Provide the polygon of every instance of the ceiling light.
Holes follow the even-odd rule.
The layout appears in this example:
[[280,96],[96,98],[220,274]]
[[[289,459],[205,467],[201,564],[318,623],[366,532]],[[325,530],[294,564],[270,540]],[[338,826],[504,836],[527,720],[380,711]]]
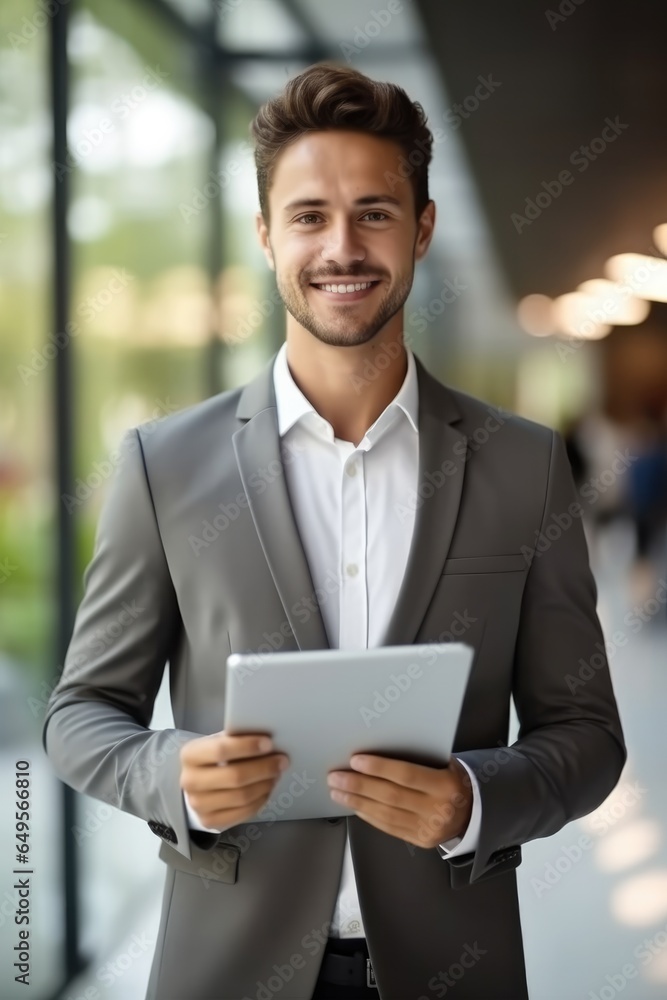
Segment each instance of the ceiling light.
[[657,226],[653,231],[653,238],[656,246],[659,251],[667,256],[667,223],[662,224]]
[[640,323],[646,318],[650,310],[650,305],[645,299],[636,297],[628,286],[600,278],[586,281],[579,285],[577,290],[585,294],[591,299],[592,306],[605,322],[609,322],[613,325],[632,325]]
[[581,292],[572,292],[560,296],[554,300],[554,316],[558,331],[571,337],[587,340],[597,340],[607,335],[611,329],[600,310],[595,310],[595,300]]
[[610,279],[628,286],[636,296],[655,301],[667,301],[667,261],[645,255],[628,253],[611,256],[605,266],[605,272]]
[[520,325],[528,333],[534,336],[541,337],[550,335],[556,332],[556,325],[553,310],[553,300],[546,295],[534,293],[526,296],[519,301],[517,308],[517,314]]

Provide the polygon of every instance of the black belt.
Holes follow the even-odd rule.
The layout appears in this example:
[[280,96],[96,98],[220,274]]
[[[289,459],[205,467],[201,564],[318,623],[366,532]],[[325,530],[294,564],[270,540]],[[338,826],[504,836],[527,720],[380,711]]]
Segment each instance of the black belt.
[[322,981],[330,984],[373,987],[377,988],[365,938],[329,938],[322,963],[319,977]]

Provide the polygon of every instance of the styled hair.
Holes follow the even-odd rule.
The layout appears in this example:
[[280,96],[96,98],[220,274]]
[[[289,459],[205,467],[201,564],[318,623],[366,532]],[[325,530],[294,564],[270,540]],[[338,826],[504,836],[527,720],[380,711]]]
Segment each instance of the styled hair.
[[392,83],[375,81],[353,68],[329,60],[314,64],[287,83],[282,92],[262,105],[248,128],[253,140],[260,207],[265,223],[269,224],[268,193],[278,157],[288,145],[309,131],[330,130],[356,130],[392,140],[400,146],[407,161],[400,178],[407,176],[413,188],[416,219],[420,217],[429,200],[428,185],[428,166],[431,160],[433,139],[422,104],[412,101],[402,88]]

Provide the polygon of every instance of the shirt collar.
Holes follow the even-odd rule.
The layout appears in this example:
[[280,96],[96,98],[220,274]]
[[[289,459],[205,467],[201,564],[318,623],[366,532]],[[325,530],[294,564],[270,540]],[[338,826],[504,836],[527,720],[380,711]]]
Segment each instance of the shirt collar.
[[[274,363],[273,374],[279,433],[281,439],[293,425],[300,421],[306,423],[315,433],[333,442],[333,428],[315,409],[296,384],[287,363],[287,345],[285,341],[278,352]],[[397,394],[368,430],[366,436],[371,444],[388,425],[393,422],[401,410],[406,415],[415,432],[418,433],[418,383],[415,360],[412,352],[406,344],[407,370],[405,378]]]

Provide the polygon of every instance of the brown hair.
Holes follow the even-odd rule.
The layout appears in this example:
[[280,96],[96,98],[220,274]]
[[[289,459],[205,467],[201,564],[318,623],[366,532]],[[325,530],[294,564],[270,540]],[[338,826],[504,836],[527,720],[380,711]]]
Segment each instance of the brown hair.
[[428,166],[431,160],[433,139],[422,104],[412,101],[404,90],[396,84],[374,81],[359,71],[331,60],[314,64],[289,82],[281,93],[263,104],[248,128],[254,142],[260,208],[265,221],[269,225],[268,192],[278,156],[286,146],[308,131],[335,129],[369,132],[394,141],[401,147],[407,161],[405,170],[413,187],[416,218],[420,217],[429,200],[428,185]]

